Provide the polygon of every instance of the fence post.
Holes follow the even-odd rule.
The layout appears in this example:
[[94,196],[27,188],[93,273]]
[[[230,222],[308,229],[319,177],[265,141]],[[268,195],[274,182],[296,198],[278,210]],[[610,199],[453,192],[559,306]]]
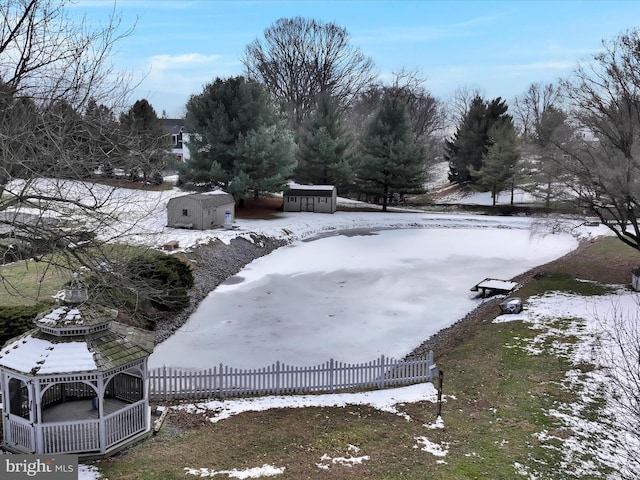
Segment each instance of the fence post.
[[329,388],[331,393],[335,393],[335,363],[333,358],[332,357],[329,361]]
[[223,364],[221,363],[219,364],[218,381],[219,396],[222,400],[224,398],[223,381],[224,377],[223,376]]
[[380,389],[383,389],[385,386],[385,373],[384,366],[385,358],[383,354],[379,359],[379,370],[380,368],[379,380],[378,384]]
[[431,381],[435,378],[435,374],[436,366],[434,360],[434,354],[432,350],[431,349],[428,353],[428,361],[429,365],[428,366],[429,376],[429,380]]
[[167,377],[167,367],[163,366],[162,370],[163,374],[163,389],[164,391],[163,400],[166,401],[168,400]]

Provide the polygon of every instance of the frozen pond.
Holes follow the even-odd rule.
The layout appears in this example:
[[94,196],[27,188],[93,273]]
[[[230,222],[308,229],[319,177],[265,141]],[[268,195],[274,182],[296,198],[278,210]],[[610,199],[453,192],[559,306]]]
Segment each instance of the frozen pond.
[[430,229],[385,230],[359,235],[335,235],[304,242],[295,242],[253,262],[210,294],[199,306],[187,322],[171,337],[157,346],[149,361],[150,368],[165,366],[200,369],[222,364],[242,368],[261,368],[277,361],[296,366],[316,365],[331,359],[347,362],[363,362],[373,360],[383,354],[400,359],[432,335],[455,322],[479,304],[470,288],[486,277],[507,279],[565,254],[577,247],[577,240],[567,234],[532,236],[529,230],[507,229]]

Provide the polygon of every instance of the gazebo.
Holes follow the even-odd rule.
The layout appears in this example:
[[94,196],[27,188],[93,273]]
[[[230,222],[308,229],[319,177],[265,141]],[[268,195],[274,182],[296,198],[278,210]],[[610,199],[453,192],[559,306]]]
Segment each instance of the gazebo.
[[36,328],[9,341],[0,351],[0,388],[2,392],[3,448],[14,453],[63,454],[97,457],[109,455],[150,433],[151,419],[148,392],[147,360],[153,350],[154,338],[153,333],[116,322],[117,311],[89,303],[86,288],[74,279],[64,293],[64,299],[56,306],[38,315],[35,320]]

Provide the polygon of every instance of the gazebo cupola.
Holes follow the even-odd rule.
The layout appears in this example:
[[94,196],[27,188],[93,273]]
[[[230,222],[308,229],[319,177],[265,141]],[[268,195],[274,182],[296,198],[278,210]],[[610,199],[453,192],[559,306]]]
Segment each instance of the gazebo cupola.
[[2,392],[3,420],[3,448],[18,453],[58,454],[71,453],[90,456],[107,455],[148,434],[151,427],[148,393],[147,360],[154,347],[154,333],[116,322],[117,311],[94,304],[89,300],[86,288],[75,277],[65,289],[60,303],[35,317],[36,328],[6,343],[0,350],[0,388]]

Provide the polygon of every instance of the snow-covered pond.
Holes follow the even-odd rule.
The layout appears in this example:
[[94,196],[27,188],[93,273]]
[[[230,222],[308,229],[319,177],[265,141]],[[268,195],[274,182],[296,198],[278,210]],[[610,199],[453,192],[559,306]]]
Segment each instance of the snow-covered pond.
[[363,362],[373,360],[383,354],[399,359],[432,335],[455,322],[478,305],[470,288],[486,277],[506,279],[566,254],[577,247],[577,240],[568,234],[532,235],[529,230],[511,229],[462,229],[430,228],[352,232],[293,243],[255,261],[208,295],[190,318],[173,336],[157,346],[149,361],[149,367],[209,368],[221,363],[238,368],[260,368],[279,361],[290,365],[307,366],[323,363],[331,358],[345,362]]

